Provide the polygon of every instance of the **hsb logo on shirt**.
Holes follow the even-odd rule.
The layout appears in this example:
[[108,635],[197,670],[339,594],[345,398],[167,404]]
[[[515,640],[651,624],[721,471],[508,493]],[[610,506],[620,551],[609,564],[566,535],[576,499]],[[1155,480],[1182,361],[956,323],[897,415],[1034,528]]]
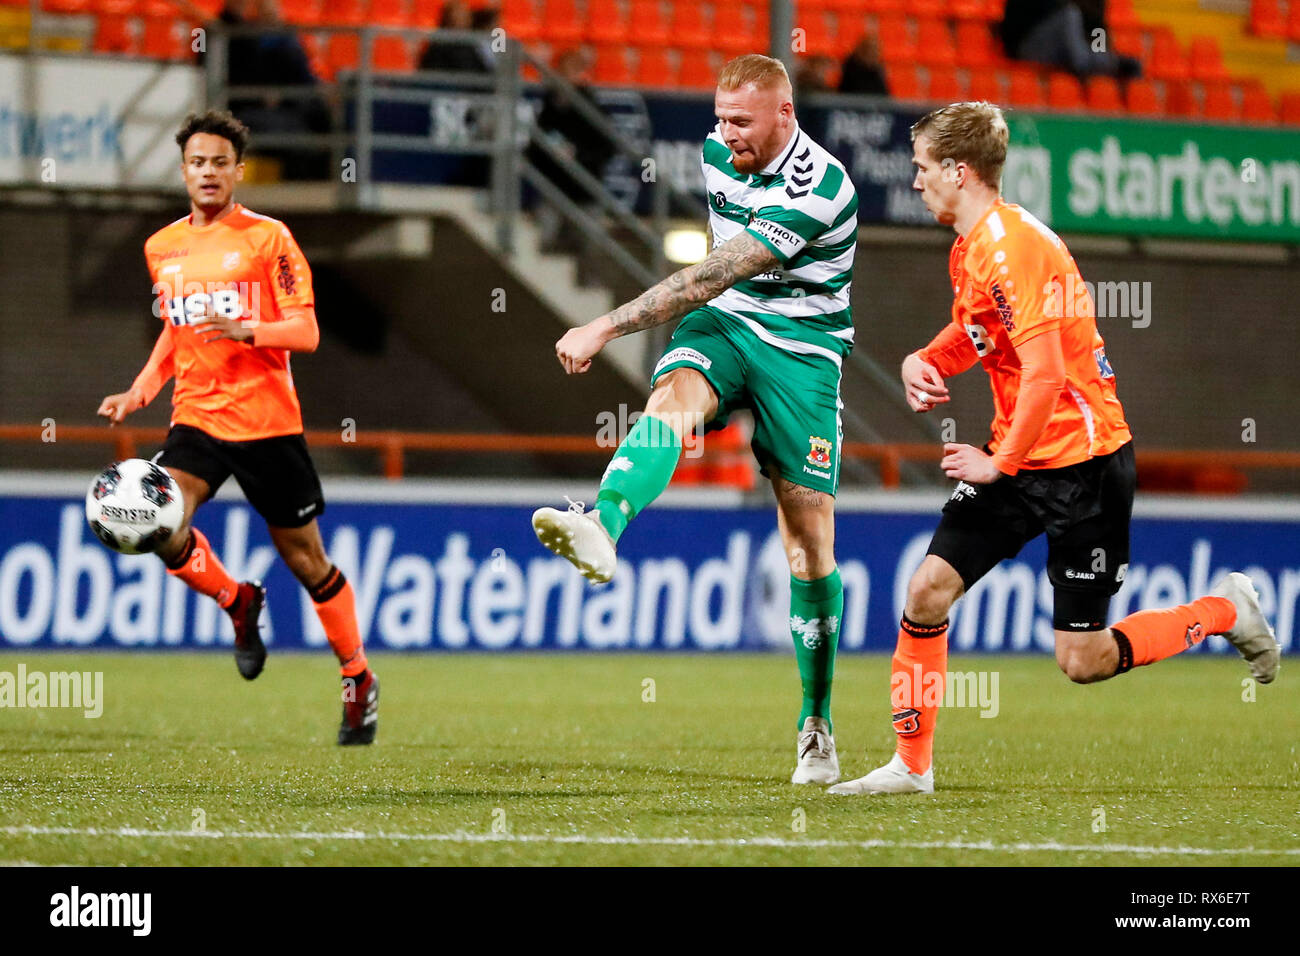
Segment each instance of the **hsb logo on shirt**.
[[155,283],[153,291],[156,297],[154,307],[156,316],[162,317],[160,310],[165,302],[167,319],[174,327],[201,323],[214,314],[231,319],[245,319],[258,317],[258,283],[204,283],[192,282],[179,291],[166,283]]

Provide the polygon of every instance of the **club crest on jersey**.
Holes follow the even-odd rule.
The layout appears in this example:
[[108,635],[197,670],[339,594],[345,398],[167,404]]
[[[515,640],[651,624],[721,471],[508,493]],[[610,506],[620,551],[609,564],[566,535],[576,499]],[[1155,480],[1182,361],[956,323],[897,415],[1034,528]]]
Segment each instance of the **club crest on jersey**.
[[810,449],[806,459],[809,464],[823,468],[830,468],[832,444],[829,440],[809,435]]
[[908,708],[892,714],[892,721],[895,732],[901,736],[910,736],[918,733],[920,729],[919,720],[920,712],[912,708]]
[[720,210],[726,207],[726,199],[725,194],[721,191],[717,191],[711,197],[714,206]]
[[240,253],[236,251],[224,253],[222,261],[222,267],[226,270],[233,270],[239,265],[240,259]]

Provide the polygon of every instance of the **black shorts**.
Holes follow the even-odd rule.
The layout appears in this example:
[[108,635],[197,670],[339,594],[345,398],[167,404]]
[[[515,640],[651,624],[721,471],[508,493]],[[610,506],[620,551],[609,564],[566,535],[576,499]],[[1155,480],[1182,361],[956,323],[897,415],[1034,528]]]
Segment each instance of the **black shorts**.
[[980,487],[960,482],[943,509],[943,516],[927,551],[944,559],[959,573],[967,591],[1001,560],[1014,557],[1031,540],[1046,531],[1048,539],[1047,568],[1055,599],[1054,625],[1057,630],[1088,631],[1104,629],[1110,597],[1120,588],[1129,563],[1129,530],[1136,483],[1135,457],[1131,440],[1115,452],[1064,468],[1025,470]]
[[302,434],[236,442],[217,439],[197,428],[182,424],[171,427],[162,450],[153,460],[164,467],[180,469],[206,481],[214,495],[227,478],[233,475],[243,491],[249,503],[271,526],[289,528],[303,527],[322,513],[325,507],[321,485]]

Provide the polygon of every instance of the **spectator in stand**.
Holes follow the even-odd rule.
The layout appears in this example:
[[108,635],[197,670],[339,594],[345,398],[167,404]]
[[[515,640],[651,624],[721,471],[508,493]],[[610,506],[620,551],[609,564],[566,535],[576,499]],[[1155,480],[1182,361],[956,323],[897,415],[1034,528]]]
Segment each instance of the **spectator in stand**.
[[878,40],[873,33],[865,33],[844,62],[838,92],[880,95],[887,95],[888,89],[881,64]]
[[[281,20],[275,0],[228,0],[219,17],[223,25],[230,27],[259,27],[258,33],[231,36],[227,48],[227,81],[230,86],[253,85],[292,87],[318,87],[319,82],[294,31]],[[255,134],[297,133],[329,133],[331,125],[328,105],[324,96],[269,96],[231,97],[228,105],[231,112]],[[328,175],[329,158],[326,152],[288,149],[263,149],[261,155],[280,161],[285,179],[313,179]]]
[[830,57],[823,55],[800,57],[796,64],[793,86],[796,99],[806,94],[835,91],[831,81],[831,76],[836,66],[835,61]]
[[[430,38],[420,58],[419,69],[424,70],[460,72],[491,72],[493,68],[491,38],[463,39],[444,39],[436,31]],[[474,31],[491,31],[497,24],[498,10],[491,6],[472,12],[464,0],[449,0],[441,13],[439,30]]]
[[[536,121],[539,132],[568,158],[599,180],[615,151],[614,142],[594,125],[567,90],[555,83],[546,93]],[[597,212],[594,197],[579,181],[537,144],[531,144],[527,152],[527,159],[571,200],[593,213]],[[556,72],[574,88],[576,96],[598,111],[603,112],[590,87],[590,74],[594,58],[585,49],[572,49],[558,54],[555,63]],[[560,224],[549,204],[543,203],[537,212],[545,243],[557,238]]]
[[1141,65],[1136,59],[1114,53],[1105,34],[1105,0],[1007,0],[1000,31],[1005,51],[1009,57],[1068,70],[1082,79],[1093,74],[1130,78],[1140,75]]

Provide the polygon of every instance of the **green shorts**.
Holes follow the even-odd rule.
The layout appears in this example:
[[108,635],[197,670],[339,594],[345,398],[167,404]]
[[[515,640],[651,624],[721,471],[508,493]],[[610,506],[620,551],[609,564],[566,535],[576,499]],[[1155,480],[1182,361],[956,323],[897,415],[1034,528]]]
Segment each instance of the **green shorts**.
[[781,475],[795,484],[835,495],[839,482],[842,433],[839,365],[821,354],[796,354],[762,340],[738,318],[707,305],[682,317],[652,375],[652,387],[664,373],[687,366],[701,372],[720,401],[717,416],[706,425],[706,432],[722,428],[733,410],[750,408],[755,424],[751,447],[765,476]]

